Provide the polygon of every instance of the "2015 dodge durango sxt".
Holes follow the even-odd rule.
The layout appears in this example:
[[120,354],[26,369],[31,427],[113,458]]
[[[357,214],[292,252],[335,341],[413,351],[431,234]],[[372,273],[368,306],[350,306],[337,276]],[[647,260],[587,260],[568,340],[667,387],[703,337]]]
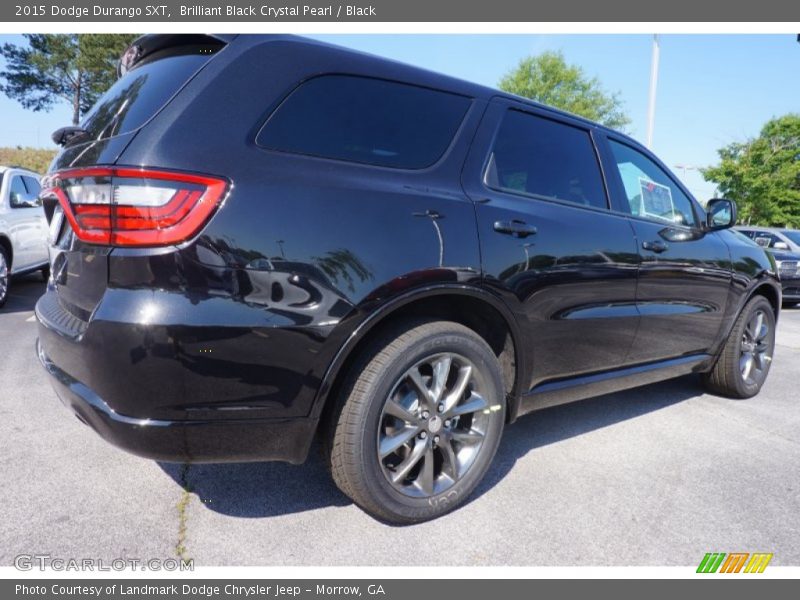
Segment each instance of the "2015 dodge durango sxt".
[[505,423],[539,408],[694,372],[700,374],[712,391],[739,399],[757,394],[770,371],[781,293],[773,260],[758,246],[726,229],[736,220],[735,204],[718,198],[703,208],[658,159],[634,140],[596,124],[514,96],[390,61],[299,38],[272,36],[151,35],[138,39],[120,60],[121,77],[78,126],[57,132],[63,147],[44,183],[43,200],[51,231],[51,282],[37,306],[40,358],[64,403],[105,439],[138,455],[168,461],[304,460],[317,434],[338,487],[361,507],[387,522],[411,523],[439,516],[463,502],[491,465]]

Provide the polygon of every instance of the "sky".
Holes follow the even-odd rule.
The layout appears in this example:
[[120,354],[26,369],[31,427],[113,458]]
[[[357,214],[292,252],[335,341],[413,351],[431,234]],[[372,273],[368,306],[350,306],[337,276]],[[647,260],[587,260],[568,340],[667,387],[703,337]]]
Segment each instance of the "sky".
[[[714,194],[714,184],[703,180],[696,168],[717,163],[717,149],[732,142],[741,142],[757,134],[767,119],[800,110],[800,48],[795,35],[766,35],[660,35],[660,60],[652,150],[680,177],[699,200],[704,201]],[[646,133],[652,35],[584,35],[430,35],[426,34],[360,35],[319,35],[310,37],[408,63],[492,87],[526,55],[560,49],[568,62],[581,66],[588,76],[597,77],[608,92],[618,92],[632,121],[626,131],[644,143]],[[49,138],[52,131],[71,122],[69,106],[61,104],[48,113],[32,113],[0,93],[0,146],[54,147]],[[0,42],[23,42],[22,36],[0,35]],[[685,170],[675,165],[689,165]]]

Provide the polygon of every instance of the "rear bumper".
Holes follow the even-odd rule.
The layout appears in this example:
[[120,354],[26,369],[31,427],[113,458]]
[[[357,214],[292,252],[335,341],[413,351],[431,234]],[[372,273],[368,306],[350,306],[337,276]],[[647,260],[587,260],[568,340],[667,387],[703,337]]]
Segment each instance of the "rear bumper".
[[77,417],[110,443],[129,452],[149,459],[171,462],[236,462],[274,460],[298,464],[305,461],[316,427],[316,421],[310,418],[218,420],[161,420],[129,417],[116,412],[90,388],[61,369],[46,355],[41,343],[37,338],[37,353],[41,363],[51,377],[51,382],[59,398]]

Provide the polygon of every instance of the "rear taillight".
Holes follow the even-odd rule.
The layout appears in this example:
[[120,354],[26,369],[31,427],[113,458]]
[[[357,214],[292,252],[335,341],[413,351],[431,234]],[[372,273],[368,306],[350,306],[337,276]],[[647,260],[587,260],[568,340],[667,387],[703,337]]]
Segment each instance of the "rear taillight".
[[77,237],[86,243],[120,246],[159,246],[177,244],[194,237],[205,224],[224,198],[227,181],[214,177],[128,167],[91,167],[58,172],[43,178],[42,197],[54,196],[60,204]]

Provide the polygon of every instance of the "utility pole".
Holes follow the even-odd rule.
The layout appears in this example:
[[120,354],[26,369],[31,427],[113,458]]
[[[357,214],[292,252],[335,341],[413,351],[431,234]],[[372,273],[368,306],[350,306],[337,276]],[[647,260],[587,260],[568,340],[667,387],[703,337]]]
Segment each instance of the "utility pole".
[[653,37],[649,91],[648,112],[647,131],[646,144],[648,148],[652,148],[654,126],[656,94],[658,75],[660,47],[658,34],[654,34]]

